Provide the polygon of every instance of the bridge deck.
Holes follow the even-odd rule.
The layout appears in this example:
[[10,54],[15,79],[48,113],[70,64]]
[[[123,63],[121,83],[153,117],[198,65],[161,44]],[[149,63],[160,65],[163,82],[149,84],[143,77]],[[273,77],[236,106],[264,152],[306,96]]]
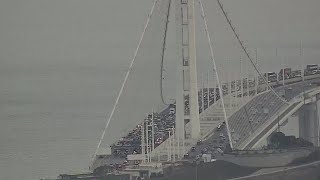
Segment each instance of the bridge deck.
[[237,148],[242,143],[263,124],[274,115],[281,109],[288,105],[271,92],[267,92],[258,96],[254,98],[235,113],[229,118],[229,123],[231,132],[235,132],[232,135],[232,139],[234,142],[234,147]]
[[[229,123],[232,131],[232,139],[236,141],[235,148],[240,148],[248,139],[251,135],[262,128],[264,128],[266,123],[271,119],[279,115],[284,109],[288,107],[288,103],[285,103],[273,94],[271,92],[267,92],[258,96],[254,98],[249,102],[232,115],[229,119]],[[291,100],[302,92],[307,91],[316,87],[319,86],[320,79],[314,79],[310,80],[276,88],[276,92],[285,91],[285,93],[283,96],[287,101]]]
[[[246,104],[239,109],[229,117],[229,121],[230,127],[232,134],[232,139],[236,141],[233,147],[237,148],[246,141],[247,141],[251,134],[258,130],[256,129],[262,128],[265,123],[270,119],[276,115],[289,105],[278,98],[278,97],[270,92],[265,92],[267,93],[262,93],[256,96]],[[315,87],[319,86],[320,78],[316,78],[318,79],[307,80],[303,83],[301,82],[284,86],[279,87],[275,89],[278,92],[285,91],[284,98],[289,101],[301,93],[301,92],[309,90]],[[96,159],[93,168],[98,167],[105,164],[112,164],[117,163],[121,164],[125,159],[115,155],[111,155],[100,159]],[[219,132],[221,133],[215,133],[213,137],[209,137],[207,142],[212,144],[211,140],[218,141],[217,143],[213,143],[212,147],[213,146],[217,146],[221,144],[219,140],[219,134],[222,133],[226,136],[225,129]],[[210,105],[213,105],[213,89],[210,89],[209,96],[210,101]],[[165,116],[165,114],[169,113],[169,108],[159,114]],[[228,137],[227,136],[223,143],[223,148],[225,148],[227,141]],[[207,148],[209,145],[204,144],[200,147]],[[197,151],[191,154],[199,153],[197,146]],[[204,96],[207,96],[209,93],[205,92]],[[170,120],[170,121],[174,121],[174,118]],[[203,94],[199,93],[200,97]],[[208,107],[204,108],[207,109]]]

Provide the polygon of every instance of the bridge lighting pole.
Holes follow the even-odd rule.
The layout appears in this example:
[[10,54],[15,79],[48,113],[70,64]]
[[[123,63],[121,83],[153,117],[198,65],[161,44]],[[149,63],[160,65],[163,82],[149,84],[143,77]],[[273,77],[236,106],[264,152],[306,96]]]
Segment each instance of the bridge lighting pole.
[[268,87],[269,83],[269,77],[267,72],[266,74],[267,86],[266,90],[269,90],[269,85]]
[[249,75],[248,73],[247,80],[247,97],[249,98],[250,93],[249,80]]
[[[282,84],[284,87],[285,83],[285,70],[284,72],[285,68],[285,62],[284,57],[281,56],[279,57],[282,63]],[[276,48],[276,57],[278,57],[278,48]]]
[[145,142],[144,127],[144,121],[141,126],[141,153],[143,157],[142,162],[144,163],[146,158],[145,157]]
[[150,160],[149,155],[149,127],[148,122],[147,120],[146,127],[146,150],[147,158],[147,162],[149,162],[149,158]]
[[176,147],[175,134],[175,130],[173,127],[172,132],[173,139],[172,137],[173,141],[173,150],[172,148],[173,156],[173,160],[175,163],[176,159]]
[[318,103],[317,103],[320,99],[320,95],[316,95],[316,103],[315,101],[316,110],[318,118],[317,127],[317,143],[318,143],[317,145],[319,148],[320,144],[320,110],[317,109],[320,108],[319,106],[318,108]]
[[238,85],[239,80],[238,82],[239,76],[237,73],[234,73],[235,84],[236,98],[235,102],[236,102],[238,108],[238,106],[240,101],[240,97],[238,97],[240,93],[241,89]]
[[210,74],[210,70],[208,70],[207,75],[207,108],[209,108],[210,104],[210,86],[209,82]]
[[228,82],[229,80],[228,85],[229,98],[229,102],[230,114],[233,112],[232,107],[233,109],[232,104],[232,98],[231,94],[232,94],[231,88],[232,86],[231,81],[232,83],[232,78],[230,77],[232,77],[229,73],[228,75]]
[[177,139],[177,156],[179,160],[181,156],[180,155],[181,152],[180,147],[180,138],[177,134],[175,131],[175,136]]
[[232,92],[233,78],[233,73],[231,72],[229,76],[230,76],[230,95],[231,101],[230,99],[232,109],[234,109],[234,100]]
[[241,82],[238,81],[240,81],[239,78],[239,74],[236,74],[235,80],[236,78],[237,82],[237,87],[239,87],[239,90],[237,90],[237,104],[239,104],[240,103],[241,105],[241,99],[242,97],[238,95],[241,95]]
[[182,141],[182,158],[184,156],[185,152],[185,138],[183,138]]
[[203,112],[205,107],[204,104],[204,75],[202,72],[202,78],[201,76],[202,82],[202,92],[201,90],[202,95],[201,100],[202,98],[202,112]]
[[284,87],[285,83],[285,62],[284,58],[282,58],[283,62],[283,71],[282,69],[283,83],[282,83]]
[[171,133],[169,130],[168,135],[169,133],[168,142],[168,148],[167,146],[168,150],[167,149],[168,156],[168,161],[171,161]]
[[233,100],[232,95],[232,77],[231,73],[228,73],[228,91],[229,101],[230,115],[233,111],[232,100]]
[[[255,90],[256,94],[258,94],[258,90],[259,80],[259,74],[260,73],[256,72],[257,77],[256,75],[255,80]],[[255,63],[257,67],[258,65],[258,50],[259,49],[255,48],[256,59],[256,63]]]
[[243,98],[244,91],[243,86],[243,78],[242,74],[243,74],[242,62],[242,58],[240,56],[240,81],[241,95],[241,103],[242,103],[244,99]]
[[154,151],[155,147],[154,134],[154,112],[152,108],[152,151]]
[[304,75],[304,59],[303,54],[302,41],[300,39],[299,49],[301,50],[299,51],[302,64],[300,65],[302,66],[301,69],[301,73],[302,81],[304,81],[305,80]]
[[213,81],[214,92],[213,96],[214,100],[215,103],[217,100],[217,92],[216,91],[217,87],[215,81]]
[[234,92],[235,94],[234,103],[236,107],[235,106],[236,110],[238,106],[238,93],[239,93],[237,89],[237,79],[238,77],[236,73],[232,73],[232,76],[234,80]]
[[249,61],[247,61],[247,78],[246,82],[247,86],[247,98],[249,98],[249,94],[250,90],[249,86],[249,82],[250,68],[249,69],[250,65]]

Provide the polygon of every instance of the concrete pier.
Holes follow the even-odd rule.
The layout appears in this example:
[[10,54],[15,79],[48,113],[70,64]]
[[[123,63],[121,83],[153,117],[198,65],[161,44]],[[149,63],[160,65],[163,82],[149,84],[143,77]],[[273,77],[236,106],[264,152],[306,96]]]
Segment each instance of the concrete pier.
[[308,104],[303,105],[299,111],[298,113],[299,115],[299,137],[304,139],[314,144],[314,146],[319,146],[319,108],[318,103],[319,105],[319,100],[317,97],[313,97],[312,102]]

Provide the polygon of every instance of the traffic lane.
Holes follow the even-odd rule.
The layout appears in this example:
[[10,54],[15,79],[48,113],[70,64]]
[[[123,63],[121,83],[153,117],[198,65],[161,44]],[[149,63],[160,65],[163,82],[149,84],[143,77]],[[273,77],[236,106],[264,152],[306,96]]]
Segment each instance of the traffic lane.
[[[190,158],[193,158],[200,154],[202,154],[202,150],[203,150],[206,148],[214,154],[218,155],[221,154],[216,152],[218,146],[222,145],[222,150],[225,150],[226,146],[229,142],[227,135],[226,128],[224,125],[219,132],[216,127],[213,135],[206,140],[201,143],[202,144],[197,144],[194,151],[189,150],[188,154]],[[277,88],[278,90],[282,88],[283,89],[287,89],[290,87],[292,87],[292,92],[288,91],[287,93],[289,93],[287,95],[291,94],[295,95],[296,93],[293,89],[302,89],[302,88],[306,83],[307,85],[307,87],[303,87],[306,89],[304,90],[310,89],[317,86],[318,85],[312,84],[315,82],[319,82],[319,80],[317,79],[315,80],[310,80],[306,81],[303,83],[300,82],[300,83],[290,85],[283,87]],[[225,140],[223,141],[219,141],[221,140],[220,135],[221,132],[225,137]],[[300,93],[299,91],[298,95]]]
[[[200,155],[204,153],[207,153],[212,152],[210,153],[214,154],[218,153],[216,152],[220,145],[221,145],[221,149],[222,151],[227,147],[225,146],[229,143],[227,135],[227,131],[225,127],[224,125],[219,131],[216,127],[215,129],[215,133],[210,137],[206,140],[200,143],[196,143],[198,144],[194,146],[195,148],[193,152],[190,148],[189,153],[188,151],[189,158],[194,158],[198,155]],[[224,138],[220,137],[221,134],[222,136],[223,134]],[[205,148],[207,151],[208,152],[204,152]]]
[[320,79],[310,79],[312,80],[307,80],[303,82],[299,82],[291,84],[286,84],[285,86],[281,86],[274,89],[278,92],[284,90],[286,91],[285,96],[286,99],[289,100],[290,100],[301,93],[301,92],[309,90],[318,86],[319,86]]

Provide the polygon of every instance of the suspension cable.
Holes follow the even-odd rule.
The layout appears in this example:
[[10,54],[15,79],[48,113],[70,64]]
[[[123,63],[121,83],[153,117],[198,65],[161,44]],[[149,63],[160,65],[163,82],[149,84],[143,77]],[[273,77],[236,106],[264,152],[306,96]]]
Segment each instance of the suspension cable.
[[285,99],[281,98],[277,92],[271,87],[266,79],[259,70],[255,63],[253,61],[245,46],[244,46],[242,41],[240,39],[239,35],[237,34],[235,29],[231,22],[230,18],[228,17],[227,13],[223,7],[222,2],[221,4],[220,0],[217,0],[218,3],[220,8],[223,13],[224,16],[233,32],[233,33],[237,39],[242,49],[248,58],[251,64],[254,68],[257,73],[259,74],[260,78],[262,78],[264,82],[267,86],[277,97],[283,101],[283,102],[288,103]]
[[164,59],[166,47],[167,35],[169,20],[170,15],[171,5],[172,0],[169,0],[169,4],[167,14],[167,19],[165,27],[164,39],[163,44],[162,50],[161,65],[160,83],[160,94],[162,102],[165,105],[169,105],[169,104],[165,102],[163,95],[163,73]]
[[215,72],[218,85],[219,92],[222,105],[224,115],[225,123],[226,121],[227,132],[229,137],[229,141],[231,149],[233,149],[233,144],[231,135],[228,121],[227,116],[226,110],[225,107],[223,94],[222,89],[222,84],[221,86],[219,75],[217,69],[215,60],[214,55],[212,44],[212,43],[208,29],[207,21],[203,6],[202,1],[203,0],[199,0],[200,5],[202,13],[202,17],[204,21],[206,35],[207,35],[208,44],[210,49],[210,53],[214,68],[213,71]]
[[100,149],[101,144],[109,125],[112,118],[114,114],[116,107],[118,106],[119,100],[121,96],[124,89],[124,87],[128,79],[130,73],[134,64],[136,58],[144,37],[146,31],[155,8],[155,6],[158,0],[154,0],[152,7],[148,16],[148,17],[147,21],[145,25],[142,33],[138,44],[133,57],[131,61],[130,65],[123,82],[119,92],[118,93],[117,97],[110,115],[106,123],[105,127],[103,131],[100,139],[94,154],[93,155],[91,164],[93,163],[94,159],[97,154],[99,147]]

